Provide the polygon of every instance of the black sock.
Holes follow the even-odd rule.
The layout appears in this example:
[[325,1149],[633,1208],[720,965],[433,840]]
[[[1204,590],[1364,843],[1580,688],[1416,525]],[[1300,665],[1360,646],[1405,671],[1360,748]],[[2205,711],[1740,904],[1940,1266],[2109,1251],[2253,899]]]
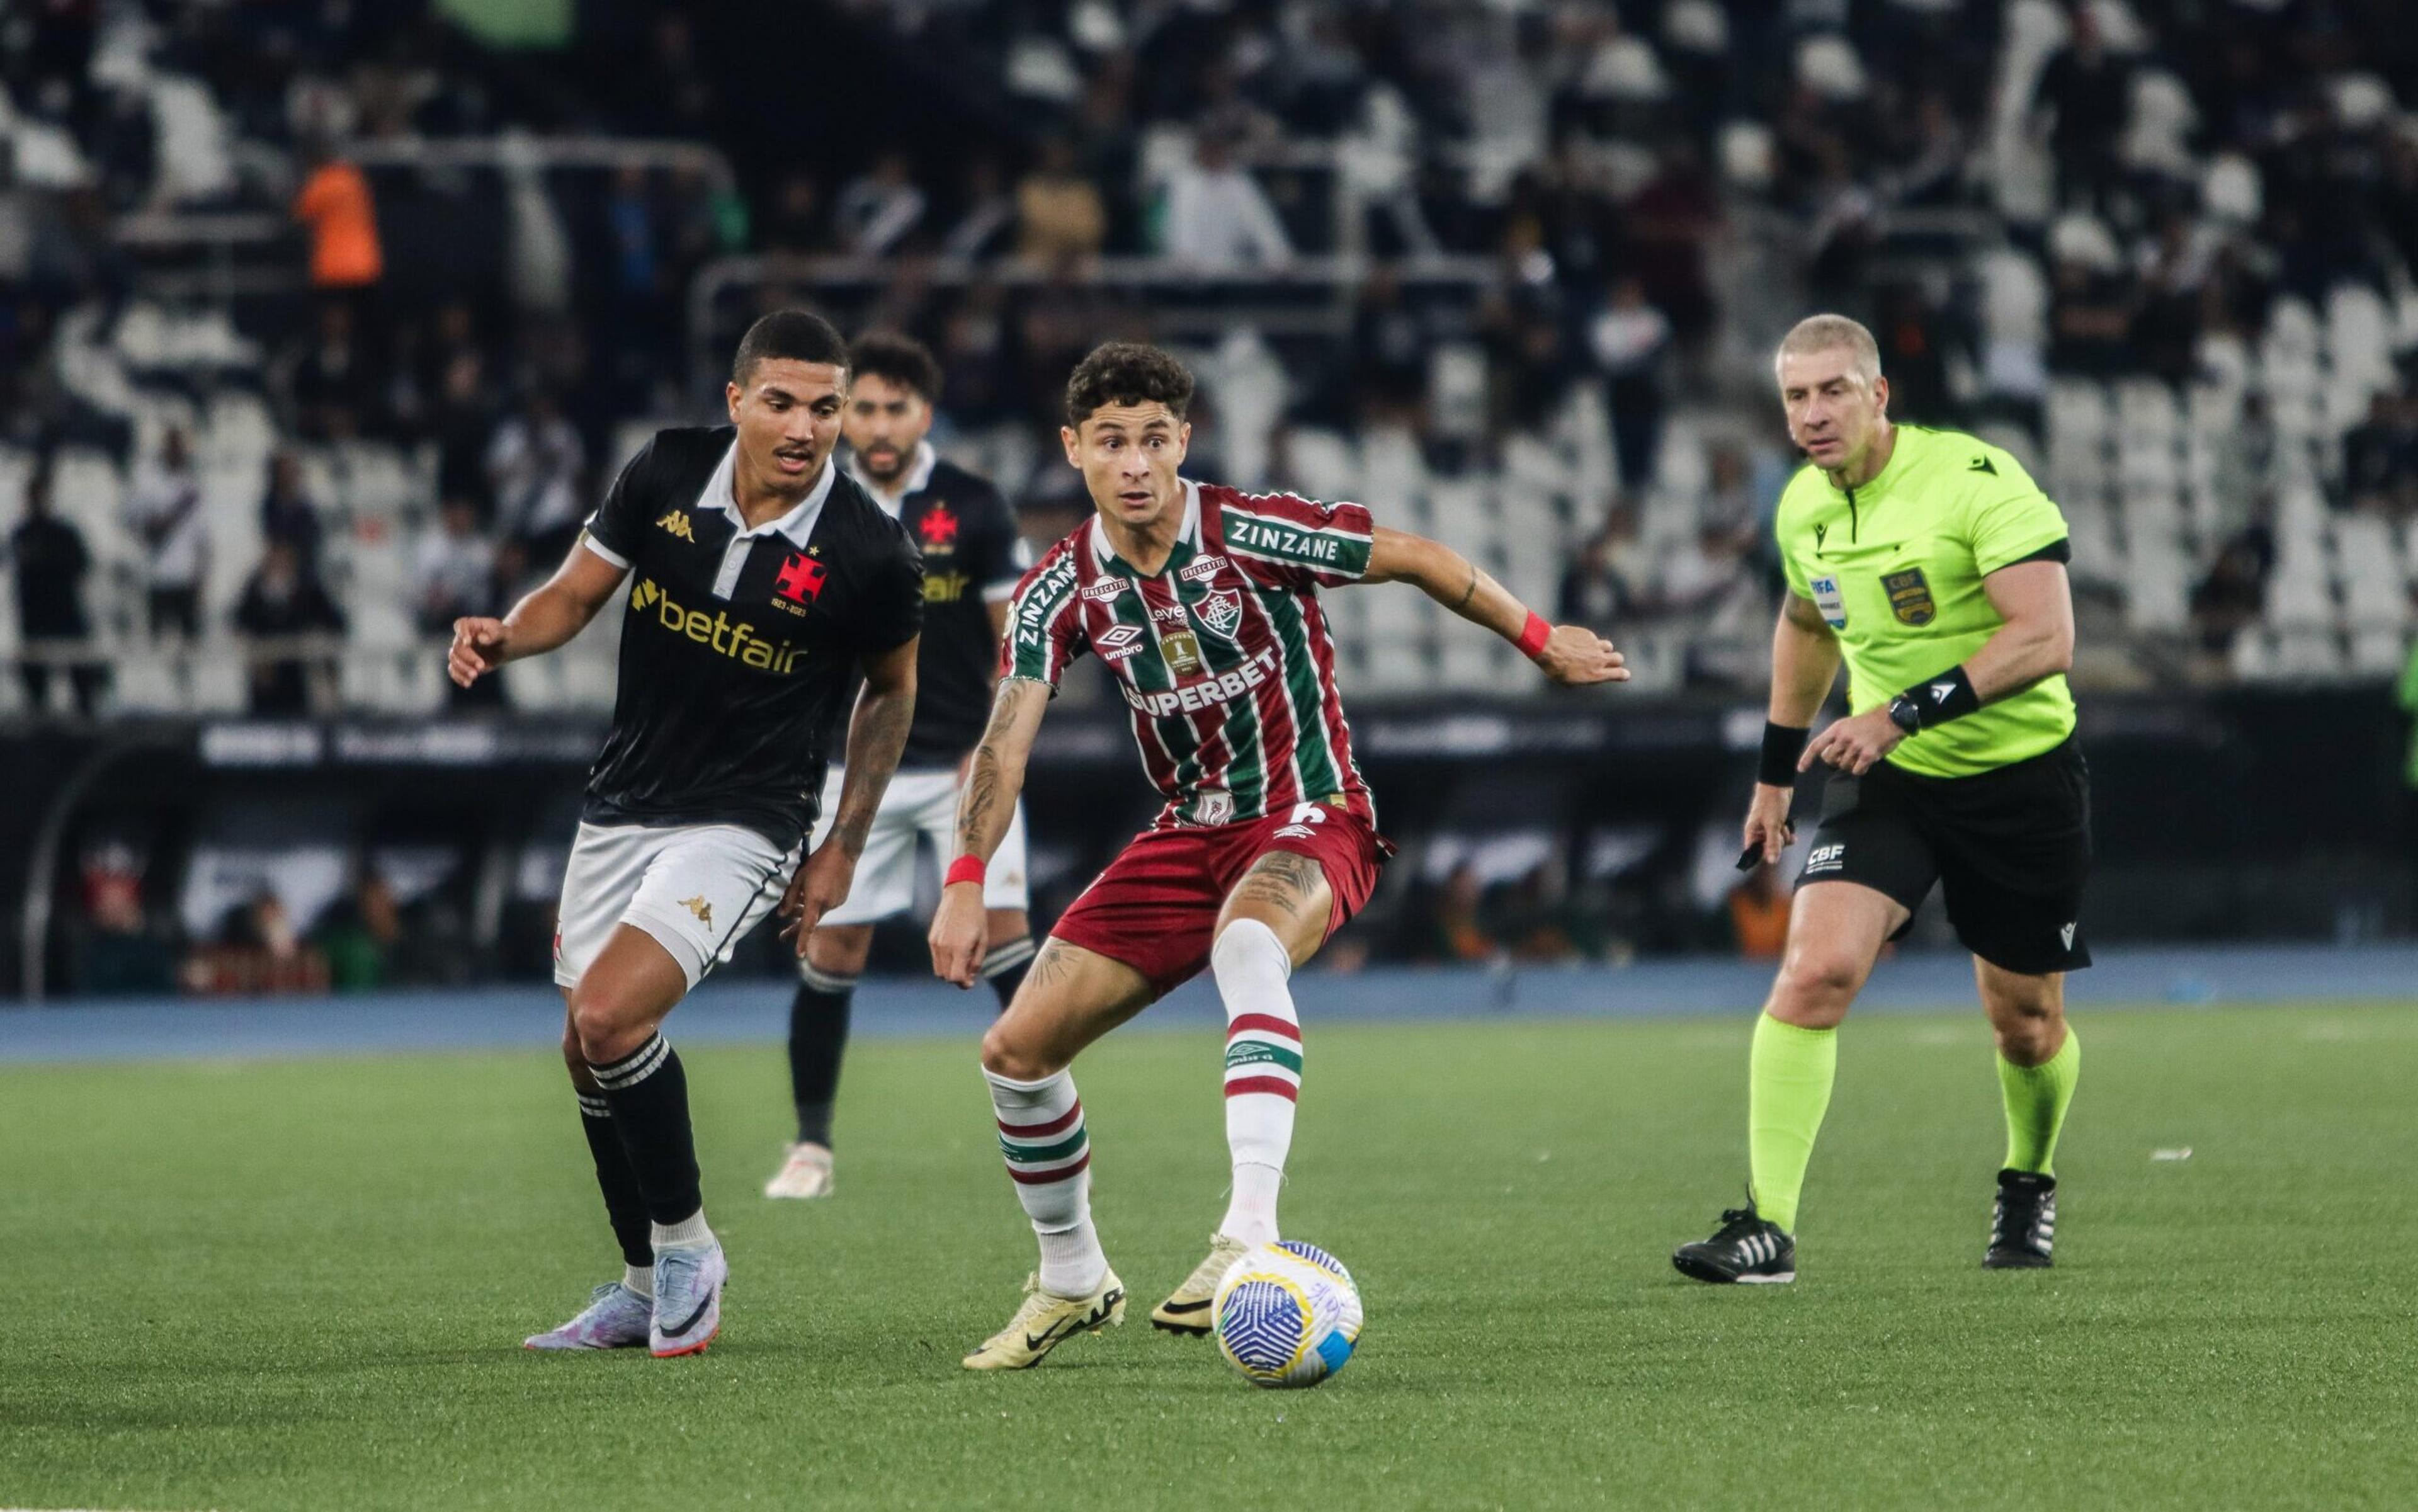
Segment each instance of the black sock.
[[980,972],[995,991],[1002,1012],[1010,1005],[1038,951],[1030,935],[992,946],[984,958]]
[[649,1214],[628,1155],[620,1139],[609,1105],[601,1096],[581,1092],[578,1096],[582,1126],[591,1155],[612,1228],[626,1264],[643,1268],[652,1264]]
[[606,1065],[590,1063],[590,1070],[611,1109],[613,1122],[651,1222],[666,1225],[681,1223],[701,1211],[700,1181],[690,1118],[684,1071],[677,1053],[657,1033],[627,1056]]
[[802,982],[792,1002],[788,1047],[799,1141],[831,1147],[833,1113],[849,1024],[850,1006],[856,977],[839,977],[808,965],[802,968]]

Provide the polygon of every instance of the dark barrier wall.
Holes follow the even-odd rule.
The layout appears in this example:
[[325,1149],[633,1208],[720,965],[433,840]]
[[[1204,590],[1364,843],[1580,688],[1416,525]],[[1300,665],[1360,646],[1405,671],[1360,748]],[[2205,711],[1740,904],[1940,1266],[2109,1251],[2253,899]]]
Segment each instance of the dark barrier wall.
[[[574,721],[506,720],[437,724],[130,725],[84,733],[21,730],[0,739],[0,992],[15,995],[28,979],[23,943],[33,929],[48,991],[75,991],[85,903],[81,861],[114,834],[142,837],[146,904],[155,919],[174,920],[189,859],[207,830],[224,843],[229,817],[304,810],[382,845],[454,849],[463,863],[436,898],[452,932],[421,971],[453,980],[543,974],[550,924],[523,881],[570,832],[581,778],[601,729]],[[2101,860],[2089,917],[2100,940],[2349,939],[2413,934],[2414,807],[2402,782],[2407,724],[2381,691],[2181,699],[2098,696],[2083,704]],[[1515,704],[1362,708],[1354,725],[1385,827],[1404,849],[1355,938],[1380,957],[1418,955],[1438,847],[1470,848],[1510,835],[1548,843],[1588,947],[1655,953],[1727,949],[1727,934],[1691,886],[1714,828],[1734,830],[1751,779],[1760,708],[1591,696]],[[1157,805],[1140,775],[1119,710],[1062,706],[1047,724],[1027,792],[1036,852],[1036,914],[1051,918]],[[900,931],[883,946],[892,965],[911,965],[915,931]],[[768,930],[749,966],[774,967]]]

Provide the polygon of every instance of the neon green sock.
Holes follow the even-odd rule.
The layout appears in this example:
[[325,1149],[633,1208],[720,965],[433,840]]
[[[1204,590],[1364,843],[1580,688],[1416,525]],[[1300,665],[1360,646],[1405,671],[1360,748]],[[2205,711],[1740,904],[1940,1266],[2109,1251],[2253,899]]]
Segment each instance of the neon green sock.
[[1750,1061],[1750,1144],[1752,1190],[1759,1215],[1794,1233],[1804,1174],[1832,1092],[1837,1056],[1836,1030],[1812,1030],[1783,1023],[1766,1014],[1758,1016]]
[[2036,1067],[2020,1067],[2000,1055],[1997,1061],[2009,1135],[2006,1168],[2020,1171],[2053,1174],[2053,1155],[2078,1077],[2080,1056],[2078,1037],[2069,1026],[2063,1046],[2048,1061]]

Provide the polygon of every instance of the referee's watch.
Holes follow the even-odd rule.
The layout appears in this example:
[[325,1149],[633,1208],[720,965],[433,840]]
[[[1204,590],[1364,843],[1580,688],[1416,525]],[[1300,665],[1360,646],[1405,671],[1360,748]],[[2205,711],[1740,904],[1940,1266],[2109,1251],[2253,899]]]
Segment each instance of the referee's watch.
[[1905,693],[1892,699],[1887,707],[1888,715],[1890,721],[1909,736],[1920,732],[1922,727],[1922,708],[1919,701]]

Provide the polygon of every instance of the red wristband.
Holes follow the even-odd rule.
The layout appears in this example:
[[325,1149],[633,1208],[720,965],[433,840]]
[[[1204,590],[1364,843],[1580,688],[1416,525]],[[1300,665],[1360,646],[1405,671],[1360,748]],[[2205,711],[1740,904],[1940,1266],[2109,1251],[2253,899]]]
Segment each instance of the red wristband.
[[957,857],[949,866],[945,876],[944,886],[964,882],[984,883],[987,873],[987,863],[980,858],[968,854]]
[[1545,647],[1553,629],[1548,620],[1531,611],[1516,643],[1523,654],[1534,660]]

